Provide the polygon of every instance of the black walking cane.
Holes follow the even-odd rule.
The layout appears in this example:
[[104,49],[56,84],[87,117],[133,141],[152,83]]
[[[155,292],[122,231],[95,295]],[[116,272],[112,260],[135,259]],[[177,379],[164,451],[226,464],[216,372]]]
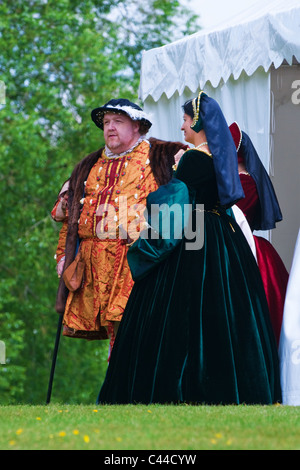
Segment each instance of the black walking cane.
[[49,404],[51,399],[52,388],[55,369],[58,350],[60,337],[61,335],[61,331],[63,318],[63,314],[60,314],[59,317],[56,336],[55,344],[53,354],[52,364],[51,369],[48,388],[46,404]]
[[[50,375],[47,395],[46,404],[49,404],[51,399],[52,388],[53,382],[56,363],[57,356],[59,344],[61,333],[63,318],[63,313],[59,314],[59,318],[58,323],[55,344],[53,354],[52,364],[51,369]],[[60,288],[64,289],[64,295],[66,296],[68,291],[64,283],[60,283],[59,286],[59,290]],[[77,236],[77,242],[75,254],[75,257],[78,251],[80,242],[79,238]]]

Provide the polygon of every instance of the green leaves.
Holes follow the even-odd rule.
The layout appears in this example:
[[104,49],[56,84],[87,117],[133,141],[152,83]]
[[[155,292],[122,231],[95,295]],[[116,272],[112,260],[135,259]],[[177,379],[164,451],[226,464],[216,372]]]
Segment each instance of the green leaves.
[[[60,226],[52,221],[50,213],[61,185],[69,176],[75,164],[86,155],[103,145],[103,133],[91,122],[90,111],[114,97],[125,97],[137,101],[141,51],[164,44],[183,35],[192,15],[182,8],[179,1],[165,0],[150,0],[142,5],[136,0],[32,0],[15,2],[0,2],[0,79],[6,85],[6,103],[0,106],[0,264],[1,270],[0,293],[0,339],[8,344],[7,352],[8,358],[6,369],[0,368],[0,404],[19,401],[37,403],[45,400],[57,320],[54,306],[58,282],[54,258]],[[107,365],[107,341],[88,345],[84,341],[64,339],[56,379],[59,385],[58,398],[66,399],[74,394],[72,390],[73,374],[77,374],[78,379],[96,380],[100,384]],[[90,400],[89,383],[85,383],[85,391],[78,389],[75,396],[78,401]],[[91,362],[91,354],[96,358]]]

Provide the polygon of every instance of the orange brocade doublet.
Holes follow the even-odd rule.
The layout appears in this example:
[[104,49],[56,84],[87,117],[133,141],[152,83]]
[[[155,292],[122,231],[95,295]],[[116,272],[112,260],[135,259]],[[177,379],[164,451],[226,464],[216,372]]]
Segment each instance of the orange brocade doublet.
[[77,331],[95,332],[99,331],[101,327],[108,326],[110,321],[120,321],[133,285],[133,282],[127,260],[128,242],[120,236],[119,227],[120,223],[133,240],[138,237],[138,233],[142,226],[142,216],[148,194],[158,188],[149,164],[149,143],[145,139],[131,153],[115,158],[107,158],[104,152],[92,168],[86,181],[82,201],[82,209],[78,225],[78,234],[81,241],[80,246],[81,256],[85,264],[84,275],[82,285],[76,292],[69,292],[64,315],[64,326]]

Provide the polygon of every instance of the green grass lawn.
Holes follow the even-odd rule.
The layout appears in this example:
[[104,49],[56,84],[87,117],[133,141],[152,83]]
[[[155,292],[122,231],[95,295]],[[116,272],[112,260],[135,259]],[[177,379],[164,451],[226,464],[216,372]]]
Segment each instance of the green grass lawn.
[[71,405],[71,406],[52,404],[46,406],[19,405],[15,406],[0,406],[0,450],[104,450],[108,451],[143,450],[260,450],[300,450],[300,407],[274,406],[196,406],[182,405],[174,406],[152,405],[147,406],[139,405],[105,406]]

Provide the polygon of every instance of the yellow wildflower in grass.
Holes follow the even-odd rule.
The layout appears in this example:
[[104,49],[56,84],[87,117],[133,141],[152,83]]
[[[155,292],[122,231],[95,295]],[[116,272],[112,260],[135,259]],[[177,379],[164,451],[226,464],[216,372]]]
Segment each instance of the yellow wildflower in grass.
[[116,437],[116,440],[119,442],[123,441],[122,440],[122,438],[120,437]]
[[99,411],[96,409],[94,409],[93,412],[97,413]]
[[22,430],[21,428],[17,430],[16,433],[18,435],[19,435],[23,432],[23,428]]
[[[216,444],[219,442],[217,441],[224,438],[224,436],[220,433],[216,433],[214,436],[214,438],[210,439],[210,442],[215,445]],[[232,444],[232,441],[229,437],[226,441],[226,445],[229,446]]]
[[66,436],[66,432],[65,431],[61,431],[58,433],[59,437],[65,437]]
[[36,420],[40,421],[41,419],[41,417],[36,417]]
[[84,437],[83,438],[85,443],[89,443],[90,441],[90,439],[88,435],[84,435]]
[[10,446],[12,446],[16,444],[16,441],[12,440],[10,440],[9,443]]
[[79,430],[75,429],[74,431],[73,429],[73,433],[74,435],[78,435],[79,434]]

